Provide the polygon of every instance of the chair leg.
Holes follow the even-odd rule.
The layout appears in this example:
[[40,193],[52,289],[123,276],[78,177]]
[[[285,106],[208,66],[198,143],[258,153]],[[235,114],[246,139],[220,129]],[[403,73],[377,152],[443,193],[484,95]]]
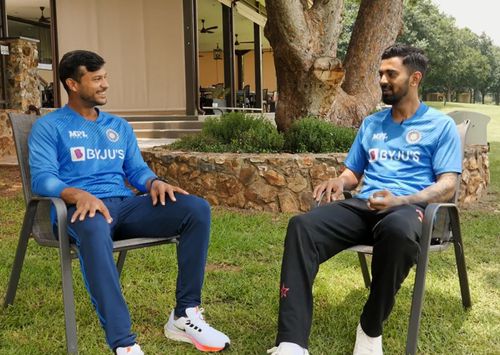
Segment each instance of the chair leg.
[[420,254],[417,262],[415,280],[411,305],[407,340],[405,353],[408,355],[415,355],[417,350],[418,335],[425,289],[425,285],[429,256],[430,243],[433,226],[434,213],[427,208],[425,212],[422,234],[420,242]]
[[410,316],[409,323],[408,333],[406,347],[406,355],[412,355],[416,354],[419,328],[421,317],[422,308],[425,289],[425,282],[426,272],[424,271],[419,272],[417,266],[417,271],[413,293]]
[[72,278],[72,271],[71,267],[72,259],[69,238],[67,234],[66,214],[62,215],[61,210],[67,211],[63,201],[53,202],[56,208],[58,224],[59,245],[62,281],[63,301],[64,306],[65,322],[66,346],[68,354],[78,354],[77,339],[77,331],[76,324],[75,305]]
[[65,319],[66,337],[67,354],[78,354],[77,345],[76,316],[72,281],[71,260],[70,250],[68,248],[67,252],[61,252],[61,268],[62,278],[63,298]]
[[366,288],[370,288],[371,282],[370,273],[368,267],[367,261],[366,260],[366,256],[364,253],[358,252],[358,256],[360,263],[361,268],[364,281],[365,285]]
[[32,227],[36,210],[35,206],[29,205],[25,213],[24,218],[23,225],[21,230],[15,257],[5,298],[4,303],[4,307],[6,307],[13,304],[15,297],[18,285],[27,248],[28,242]]
[[121,275],[123,268],[125,260],[127,253],[127,251],[125,250],[121,251],[120,250],[117,262],[117,268],[119,276],[121,276]]
[[466,308],[470,308],[472,304],[471,305],[471,300],[470,291],[466,267],[465,261],[463,241],[462,240],[459,221],[458,211],[455,210],[450,211],[451,215],[451,224],[452,232],[454,240],[454,248],[457,267],[458,274],[461,293],[463,306]]

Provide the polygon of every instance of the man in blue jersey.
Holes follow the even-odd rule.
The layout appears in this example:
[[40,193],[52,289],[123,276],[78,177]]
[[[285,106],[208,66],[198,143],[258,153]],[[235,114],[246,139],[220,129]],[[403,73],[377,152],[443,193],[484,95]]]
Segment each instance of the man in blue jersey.
[[[103,105],[107,102],[108,81],[103,58],[93,52],[78,50],[64,54],[59,67],[59,77],[68,94],[68,105],[41,118],[34,124],[29,140],[29,159],[31,170],[33,193],[61,198],[68,204],[68,233],[77,246],[84,281],[106,336],[109,347],[117,354],[139,355],[143,353],[132,332],[129,312],[121,290],[119,276],[112,256],[112,240],[141,236],[146,237],[180,236],[177,249],[178,269],[176,305],[164,327],[165,337],[194,344],[200,351],[221,351],[230,345],[228,336],[206,324],[199,308],[210,232],[210,207],[206,201],[160,179],[144,162],[131,126],[123,119],[99,110],[96,106]],[[135,196],[127,186],[126,181],[145,195]]]
[[383,323],[388,317],[394,304],[396,294],[419,254],[419,240],[422,230],[423,211],[428,203],[449,201],[454,195],[458,175],[461,171],[461,152],[459,135],[452,119],[419,101],[418,89],[427,69],[427,59],[421,50],[410,46],[394,45],[384,51],[379,71],[383,102],[393,107],[365,118],[345,161],[345,169],[339,177],[323,182],[314,189],[313,196],[318,202],[323,193],[327,202],[335,201],[347,190],[355,188],[364,175],[363,188],[355,197],[318,207],[306,214],[293,217],[288,224],[281,272],[278,329],[276,347],[267,352],[277,355],[308,354],[308,340],[311,326],[313,305],[312,286],[320,264],[345,249],[358,244],[373,244],[372,277],[370,293],[357,326],[354,354],[382,354],[382,337]]

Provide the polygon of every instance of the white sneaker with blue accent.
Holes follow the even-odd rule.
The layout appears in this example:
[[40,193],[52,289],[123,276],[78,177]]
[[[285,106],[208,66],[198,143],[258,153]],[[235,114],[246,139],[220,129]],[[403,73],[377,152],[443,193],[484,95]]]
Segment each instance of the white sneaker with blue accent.
[[201,308],[194,307],[185,309],[186,317],[181,317],[176,320],[174,316],[174,310],[170,315],[169,319],[164,328],[164,333],[167,338],[178,341],[181,341],[193,344],[198,350],[205,352],[217,352],[228,348],[230,344],[230,339],[223,333],[215,329],[205,322],[202,314],[204,310]]

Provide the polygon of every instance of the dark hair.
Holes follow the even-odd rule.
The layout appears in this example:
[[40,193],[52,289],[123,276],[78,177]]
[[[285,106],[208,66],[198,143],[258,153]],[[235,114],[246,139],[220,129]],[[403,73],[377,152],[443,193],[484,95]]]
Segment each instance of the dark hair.
[[424,51],[418,48],[407,45],[401,44],[395,44],[385,49],[382,55],[382,59],[387,59],[395,57],[399,57],[403,58],[403,65],[409,68],[411,74],[417,71],[422,72],[422,80],[425,75],[428,69],[428,58],[425,56]]
[[69,89],[66,84],[66,79],[70,78],[78,82],[79,82],[84,73],[81,67],[84,67],[87,71],[92,72],[99,70],[105,63],[104,59],[94,52],[83,50],[74,50],[76,51],[67,52],[62,58],[59,64],[59,78],[67,92],[69,93]]

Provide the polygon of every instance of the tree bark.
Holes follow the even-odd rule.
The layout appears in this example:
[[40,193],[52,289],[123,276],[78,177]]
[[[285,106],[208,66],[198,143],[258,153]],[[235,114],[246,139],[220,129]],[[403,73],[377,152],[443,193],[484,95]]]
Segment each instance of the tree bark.
[[386,47],[393,43],[402,25],[403,0],[362,0],[344,64],[336,56],[338,40],[342,27],[343,0],[315,0],[310,8],[307,0],[265,0],[268,17],[265,34],[273,48],[279,94],[276,113],[276,122],[279,130],[286,131],[293,121],[307,115],[316,115],[342,126],[358,126],[364,116],[372,110],[380,100],[380,89],[378,83],[378,69],[381,54]]

